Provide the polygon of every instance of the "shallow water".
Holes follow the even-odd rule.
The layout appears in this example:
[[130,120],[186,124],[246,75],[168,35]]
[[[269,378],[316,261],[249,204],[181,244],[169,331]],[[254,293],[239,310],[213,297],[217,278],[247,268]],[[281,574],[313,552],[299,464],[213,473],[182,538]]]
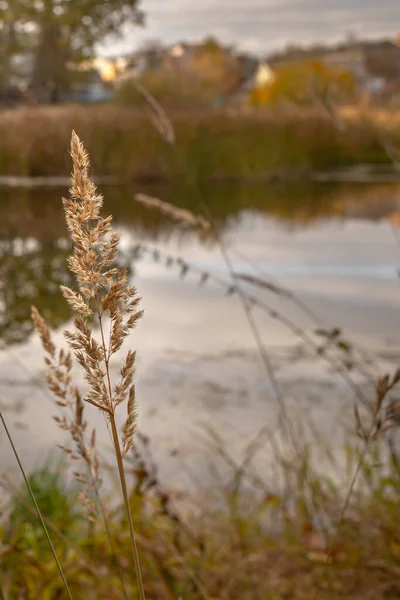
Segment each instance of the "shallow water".
[[[243,283],[243,287],[266,305],[251,308],[266,352],[295,424],[312,420],[320,437],[339,446],[343,425],[351,425],[354,397],[348,379],[370,394],[369,381],[377,374],[398,365],[400,338],[398,326],[400,291],[398,275],[400,256],[395,229],[386,218],[400,208],[400,186],[345,185],[332,187],[321,184],[296,188],[255,186],[242,189],[222,187],[202,190],[236,272],[270,277],[296,294],[297,301]],[[141,295],[145,316],[126,346],[138,349],[137,388],[140,430],[148,435],[163,478],[181,487],[210,476],[218,460],[210,442],[210,429],[221,438],[231,457],[238,461],[247,445],[265,423],[276,429],[279,409],[238,295],[227,293],[232,283],[217,244],[179,229],[177,225],[133,203],[134,189],[107,189],[106,211],[112,211],[121,234],[123,255],[133,268],[133,279]],[[29,308],[33,302],[55,328],[56,343],[63,344],[61,331],[69,320],[69,312],[58,292],[58,283],[70,280],[64,262],[68,252],[58,190],[30,193],[3,190],[0,194],[0,266],[3,277],[0,329],[6,347],[0,354],[0,395],[16,442],[27,468],[41,465],[65,439],[52,420],[54,409],[43,387],[43,355],[36,337],[30,334]],[[324,342],[314,331],[323,323],[325,328],[341,327],[345,341],[354,344],[353,354],[333,352],[333,359],[354,360],[363,367],[340,375],[292,330],[299,327],[317,347]],[[107,453],[110,443],[104,420],[91,406],[86,410],[97,430],[101,449]],[[273,472],[273,460],[267,446],[256,458],[255,467],[267,479]],[[14,464],[4,434],[0,435],[0,450],[4,469]],[[178,198],[194,209],[197,205],[172,190],[149,189],[167,199]],[[166,257],[182,257],[191,268],[182,272],[182,262],[166,267]],[[132,249],[138,243],[146,245],[139,260],[133,260]],[[204,270],[216,276],[199,285]],[[284,325],[267,312],[283,314]]]

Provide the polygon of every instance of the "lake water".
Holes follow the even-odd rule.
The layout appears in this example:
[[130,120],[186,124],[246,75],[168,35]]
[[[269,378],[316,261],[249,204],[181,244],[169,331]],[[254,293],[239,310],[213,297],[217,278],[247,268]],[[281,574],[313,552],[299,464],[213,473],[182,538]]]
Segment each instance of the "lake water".
[[[400,355],[400,286],[398,274],[400,251],[397,239],[396,211],[400,209],[400,185],[315,185],[293,186],[219,186],[200,190],[201,197],[208,206],[235,272],[266,277],[296,294],[294,299],[242,283],[242,289],[256,297],[251,306],[251,316],[262,339],[263,348],[294,421],[311,420],[322,439],[337,442],[342,427],[351,425],[356,386],[365,396],[371,395],[371,381],[376,375],[396,368]],[[145,191],[196,210],[199,203],[177,189],[106,189],[105,212],[112,212],[122,239],[123,258],[133,266],[133,279],[141,295],[145,316],[125,347],[137,349],[137,392],[140,430],[148,435],[163,479],[178,486],[208,477],[218,461],[210,443],[210,431],[221,438],[231,457],[239,461],[246,446],[265,423],[275,428],[279,410],[265,367],[238,294],[232,293],[232,282],[220,250],[212,239],[185,231],[166,218],[134,203],[134,192]],[[0,190],[0,267],[2,271],[0,330],[5,347],[0,353],[0,398],[17,445],[28,468],[41,465],[65,439],[52,420],[55,410],[43,388],[43,355],[36,336],[31,334],[30,305],[35,304],[55,329],[54,339],[62,345],[62,330],[68,323],[70,313],[57,287],[70,279],[65,264],[68,248],[60,198],[64,190]],[[341,327],[344,341],[352,344],[352,352],[333,350],[330,364],[314,350],[324,342],[315,329]],[[90,406],[86,413],[97,428],[101,450],[107,454],[110,442],[103,418]],[[268,447],[259,453],[254,466],[266,479],[272,470]],[[0,450],[4,469],[14,463],[4,435],[0,433]],[[337,360],[360,365],[337,373],[331,363]],[[135,260],[133,250],[138,243],[143,246]]]

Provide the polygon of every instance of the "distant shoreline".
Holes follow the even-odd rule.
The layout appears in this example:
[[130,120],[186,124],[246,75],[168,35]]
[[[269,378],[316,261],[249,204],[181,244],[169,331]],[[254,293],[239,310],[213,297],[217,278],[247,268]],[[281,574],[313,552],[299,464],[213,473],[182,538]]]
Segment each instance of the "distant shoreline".
[[170,124],[175,133],[176,142],[173,149],[162,137],[145,111],[113,105],[91,106],[68,105],[64,106],[24,108],[0,111],[0,186],[16,187],[67,186],[70,173],[69,140],[73,128],[85,142],[92,158],[91,172],[99,175],[98,183],[111,183],[181,181],[285,182],[305,179],[333,181],[397,181],[399,177],[394,171],[387,149],[396,153],[400,145],[400,111],[385,112],[379,111],[365,113],[349,107],[340,113],[345,125],[340,132],[326,113],[310,108],[287,110],[241,112],[223,111],[172,113]]
[[[266,173],[251,177],[247,176],[221,176],[215,175],[204,179],[208,182],[229,183],[235,182],[244,183],[267,183],[272,184],[276,183],[312,181],[323,183],[341,182],[346,183],[395,183],[400,182],[400,171],[394,168],[383,171],[379,165],[355,165],[346,169],[312,172],[294,172]],[[0,188],[30,189],[51,188],[67,188],[71,180],[66,176],[40,176],[34,177],[14,175],[0,175]],[[130,180],[109,176],[93,176],[93,180],[96,185],[113,186],[125,185],[131,183],[172,183],[171,178],[154,174],[142,174],[137,176],[133,175]]]

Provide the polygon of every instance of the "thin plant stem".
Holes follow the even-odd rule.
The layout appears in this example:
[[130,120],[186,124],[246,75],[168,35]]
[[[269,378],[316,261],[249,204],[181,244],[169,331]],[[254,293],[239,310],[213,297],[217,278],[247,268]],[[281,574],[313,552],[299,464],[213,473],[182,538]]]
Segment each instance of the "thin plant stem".
[[[325,575],[330,559],[331,559],[333,550],[339,535],[342,524],[343,524],[344,518],[349,506],[351,497],[352,497],[357,480],[362,467],[373,440],[373,433],[377,422],[374,420],[367,434],[363,448],[358,462],[355,469],[341,510],[339,516],[338,521],[336,525],[335,530],[330,542],[327,553],[323,571],[321,575],[321,579]],[[319,592],[318,588],[316,587],[312,600],[316,600]]]
[[[125,600],[128,598],[123,575],[121,567],[117,557],[114,544],[105,509],[100,497],[98,489],[95,486],[95,493],[101,513],[106,533],[118,571],[122,587]],[[102,315],[98,296],[96,296],[96,304],[100,328],[102,343],[104,351],[108,386],[111,399],[111,383],[109,371],[109,362],[108,358],[109,354],[106,354],[105,347],[106,349],[104,333],[102,322]],[[139,577],[141,581],[141,574],[139,562],[136,563],[135,553],[134,551],[135,567],[137,573],[139,589],[140,588]],[[105,414],[106,425],[115,448],[115,443],[113,434],[110,433],[109,420]],[[136,550],[136,543],[135,548]]]
[[183,567],[191,581],[196,587],[203,600],[211,600],[211,596],[204,584],[196,573],[195,569],[191,566],[188,563],[181,551],[173,544],[169,541],[167,536],[162,532],[161,534],[166,545],[177,558],[182,562]]
[[0,412],[0,418],[10,444],[22,475],[32,501],[35,507],[37,515],[39,519],[54,558],[69,600],[74,600],[68,586],[65,575],[62,568],[57,555],[44,520],[25,472],[8,428],[1,411]]
[[[44,520],[48,528],[61,540],[71,545],[72,544],[74,548],[77,553],[81,558],[86,567],[91,571],[94,576],[99,578],[101,576],[95,564],[90,561],[84,554],[78,544],[75,543],[60,532],[54,524],[45,517],[44,516]],[[35,514],[35,510],[28,505],[21,496],[16,489],[12,485],[13,492],[15,497],[21,506],[22,506],[32,514]],[[115,590],[118,598],[122,599],[123,596],[120,594],[119,590]],[[1,599],[1,593],[0,596]]]
[[[146,600],[143,583],[139,558],[132,518],[130,507],[123,460],[115,419],[114,410],[109,410],[108,417],[110,422],[114,449],[115,451],[120,481],[128,521],[130,537],[140,599]],[[97,312],[103,349],[109,397],[111,402],[112,392],[109,364],[109,356],[106,345],[102,320],[102,314],[98,295],[96,295],[96,302]]]
[[[368,399],[360,387],[341,365],[336,363],[333,357],[325,353],[321,354],[318,346],[310,336],[290,319],[253,294],[246,292],[242,290],[248,300],[250,307],[254,306],[266,313],[271,318],[279,323],[294,335],[304,342],[318,357],[322,359],[339,375],[354,394],[359,401],[366,406]],[[208,277],[227,291],[234,289],[235,292],[237,288],[236,281],[234,286],[221,277],[213,273],[199,268],[192,264],[186,263],[191,270]],[[180,258],[165,253],[166,257],[178,261]],[[152,247],[148,244],[143,248],[151,253]],[[156,251],[163,255],[157,248]]]
[[[257,345],[264,366],[267,373],[276,398],[285,419],[289,419],[287,412],[283,395],[281,389],[270,360],[266,352],[261,336],[251,309],[251,305],[246,294],[238,283],[234,273],[232,262],[228,253],[227,249],[214,229],[215,240],[220,250],[221,255],[225,263],[228,272],[236,289],[248,322],[250,328]],[[207,215],[210,220],[211,215],[207,208]]]
[[[280,414],[289,427],[290,423],[285,406],[285,402],[271,362],[267,354],[251,309],[251,304],[248,297],[238,284],[235,275],[228,253],[223,243],[219,237],[216,229],[210,219],[210,225],[212,226],[215,240],[219,247],[233,285],[237,291],[246,317],[251,331],[258,349],[275,397],[280,409]],[[156,116],[153,121],[165,142],[172,147],[177,163],[178,167],[182,169],[185,175],[187,173],[186,162],[176,144],[176,139],[174,129],[170,120],[163,108],[153,97],[147,90],[140,86],[138,90],[142,95]],[[202,195],[196,183],[185,179],[197,197],[199,204],[204,206]],[[211,217],[211,212],[206,205],[206,218]],[[293,442],[296,441],[293,434]]]
[[[117,558],[116,552],[109,525],[105,508],[100,496],[98,485],[91,475],[90,469],[87,469],[92,480],[92,485],[97,503],[101,514],[106,534],[114,561],[117,566],[119,576],[125,600],[128,600],[128,598],[121,566]],[[34,383],[34,375],[22,360],[13,352],[8,347],[2,348],[21,368],[31,379]],[[47,388],[40,386],[40,390],[47,399],[54,403],[54,397],[48,392]],[[109,424],[106,418],[105,419],[111,442],[112,440],[111,433],[109,428]],[[62,415],[61,409],[56,404],[56,407]]]
[[124,600],[128,600],[128,596],[126,588],[125,583],[123,572],[119,561],[117,555],[109,524],[108,519],[104,505],[100,497],[100,494],[97,486],[95,486],[94,489],[95,496],[99,507],[103,522],[104,527],[108,540],[113,558],[118,571],[118,574],[122,588]]
[[[190,183],[196,195],[203,212],[210,223],[215,241],[220,250],[220,252],[226,266],[228,273],[233,285],[237,291],[244,313],[253,336],[266,372],[282,415],[286,421],[288,417],[282,392],[277,378],[271,362],[265,348],[251,309],[251,304],[248,297],[242,289],[236,278],[232,263],[227,250],[218,233],[213,221],[210,209],[205,203],[196,183]],[[178,162],[187,173],[185,161],[175,144],[174,149]]]
[[[265,273],[263,269],[259,268],[246,254],[232,246],[231,251],[247,264],[252,270],[263,278],[267,277],[270,281],[283,290],[286,296],[292,303],[295,306],[305,314],[310,320],[313,323],[318,327],[326,327],[324,320],[313,310],[297,295],[292,290],[287,287],[282,285],[280,281],[269,273]],[[372,364],[373,358],[368,351],[358,346],[359,353]],[[374,380],[370,373],[363,371],[360,364],[357,365],[360,372],[370,383],[374,383]],[[351,345],[355,347],[353,343]]]
[[[213,228],[214,238],[224,261],[229,275],[236,290],[249,326],[255,341],[264,367],[272,387],[274,394],[280,413],[280,422],[287,431],[291,437],[295,450],[298,451],[295,432],[292,426],[290,417],[280,385],[269,357],[267,353],[258,327],[251,308],[251,304],[247,295],[244,291],[236,278],[232,262],[225,245],[219,236],[214,226],[211,213],[208,207],[202,203],[203,212]],[[274,440],[274,434],[271,434],[269,438],[272,448]],[[243,471],[239,469],[238,474]],[[265,425],[262,430],[265,431]]]
[[[238,291],[243,308],[258,349],[277,401],[281,408],[284,404],[280,387],[271,363],[268,357],[252,313],[250,303],[248,298],[244,292],[239,290],[233,269],[226,250],[220,240],[215,227],[210,223],[213,228],[215,240],[221,249],[222,254],[232,282]],[[137,88],[155,114],[155,120],[152,121],[156,126],[165,142],[170,145],[176,158],[178,167],[182,169],[185,175],[187,174],[186,162],[176,144],[176,137],[170,120],[163,108],[146,89],[139,85]],[[190,181],[186,178],[189,185],[193,190],[200,204],[204,205],[202,196],[195,182]],[[207,213],[211,213],[207,206]]]
[[[249,314],[254,322],[254,318],[251,314],[251,308],[253,304],[283,325],[301,339],[319,356],[318,348],[314,341],[301,329],[293,323],[290,319],[273,309],[253,295],[251,295],[241,289],[240,292],[241,299],[247,304],[246,315]],[[272,434],[269,425],[264,425],[259,430],[251,442],[247,446],[244,457],[240,465],[235,465],[235,474],[234,479],[236,483],[247,467],[252,461],[257,453],[262,449],[266,442],[270,443],[272,448],[276,452],[273,446],[273,437],[277,432],[276,428]],[[365,405],[367,400],[362,390],[349,374],[338,365],[328,355],[324,354],[323,357],[326,361],[345,382],[354,393],[357,398]],[[227,290],[231,288],[230,284],[224,279],[212,273],[207,272],[191,264],[190,268],[198,272],[202,275],[207,275]],[[262,355],[270,363],[259,335],[257,326],[254,327],[257,329],[256,337],[260,338]],[[235,290],[239,293],[237,281],[235,279],[234,286]],[[168,254],[167,258],[177,259]],[[150,248],[146,245],[145,249]],[[267,440],[263,439],[267,436]]]
[[110,420],[112,433],[120,480],[128,522],[133,555],[140,597],[141,600],[146,600],[144,590],[139,559],[135,535],[130,507],[125,474],[122,455],[115,420],[114,415],[110,414]]
[[267,274],[254,263],[246,254],[232,246],[231,251],[247,264],[251,269],[262,277],[267,276],[269,280],[274,283],[282,289],[290,300],[294,304],[314,323],[319,326],[323,326],[324,322],[312,309],[287,287],[283,287],[276,277],[274,277],[269,273]]
[[[227,250],[217,231],[213,221],[210,209],[203,199],[202,195],[196,183],[188,181],[188,185],[192,187],[193,191],[197,198],[200,206],[205,217],[210,223],[215,241],[219,248],[233,286],[237,292],[247,321],[255,342],[268,379],[274,393],[274,397],[278,405],[283,422],[290,429],[295,447],[295,438],[294,431],[290,426],[290,421],[282,391],[273,367],[262,340],[258,327],[251,309],[251,301],[238,282]],[[174,139],[173,148],[177,162],[180,167],[186,174],[186,161],[178,149]],[[278,431],[277,427],[269,437],[269,441],[273,450],[277,456],[282,454],[274,439],[275,435]],[[239,479],[235,476],[236,488],[239,483]],[[238,474],[240,478],[241,471],[239,468]],[[281,417],[278,421],[282,421]],[[265,432],[265,425],[263,429]]]
[[[199,189],[195,182],[189,182],[189,184],[196,196],[205,213],[205,217],[209,220],[214,234],[214,238],[219,248],[234,288],[237,292],[245,315],[252,333],[264,367],[280,411],[279,418],[279,423],[284,425],[290,433],[296,451],[298,450],[294,430],[291,426],[291,423],[279,382],[275,374],[275,372],[264,345],[251,308],[251,303],[249,298],[239,284],[235,275],[234,269],[226,248],[218,235],[217,230],[212,221],[209,207],[204,205],[203,199]],[[163,135],[164,126],[166,121],[170,125],[170,122],[162,108],[162,115],[158,114],[159,120],[159,131],[164,139],[173,149],[178,165],[186,174],[187,172],[185,159],[177,147],[176,142],[175,135],[167,136],[165,130]],[[275,441],[273,433],[269,440],[272,448],[277,455],[281,454],[280,450]],[[154,110],[151,94],[143,94],[145,99]],[[238,488],[241,472],[240,467],[235,478],[236,483],[235,487]],[[172,126],[169,126],[167,131],[173,131]],[[266,427],[264,426],[261,432],[265,432]],[[278,428],[277,427],[274,433],[277,434]],[[159,109],[155,112],[159,113]]]
[[[287,317],[253,294],[242,291],[246,296],[250,305],[254,305],[275,320],[301,340],[320,358],[322,358],[339,375],[352,391],[359,401],[366,406],[368,399],[359,386],[340,364],[336,364],[333,358],[329,355],[325,353],[321,355],[318,346],[308,334]],[[191,269],[203,275],[207,275],[227,291],[234,287],[227,281],[219,276],[199,268],[194,265],[190,264]],[[167,257],[177,260],[177,258],[167,254]],[[146,244],[145,249],[151,250],[150,246]],[[235,282],[234,290],[237,287]]]

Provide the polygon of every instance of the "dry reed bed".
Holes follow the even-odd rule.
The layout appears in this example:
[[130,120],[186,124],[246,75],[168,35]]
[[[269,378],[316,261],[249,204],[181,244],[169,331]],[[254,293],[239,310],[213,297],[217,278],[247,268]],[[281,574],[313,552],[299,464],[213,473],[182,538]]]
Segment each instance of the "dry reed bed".
[[[185,157],[187,174],[195,178],[257,178],[275,175],[296,176],[315,170],[365,163],[387,163],[388,159],[376,136],[376,131],[367,122],[351,117],[345,133],[338,133],[328,116],[316,110],[249,113],[219,112],[171,114],[176,135],[178,151]],[[0,175],[47,176],[69,175],[69,162],[66,150],[71,130],[75,128],[86,144],[92,159],[94,174],[104,176],[116,176],[122,179],[161,179],[179,177],[181,173],[174,156],[161,138],[148,117],[147,112],[113,105],[93,106],[28,107],[0,112]],[[391,142],[400,142],[400,126],[395,126],[390,134]]]

